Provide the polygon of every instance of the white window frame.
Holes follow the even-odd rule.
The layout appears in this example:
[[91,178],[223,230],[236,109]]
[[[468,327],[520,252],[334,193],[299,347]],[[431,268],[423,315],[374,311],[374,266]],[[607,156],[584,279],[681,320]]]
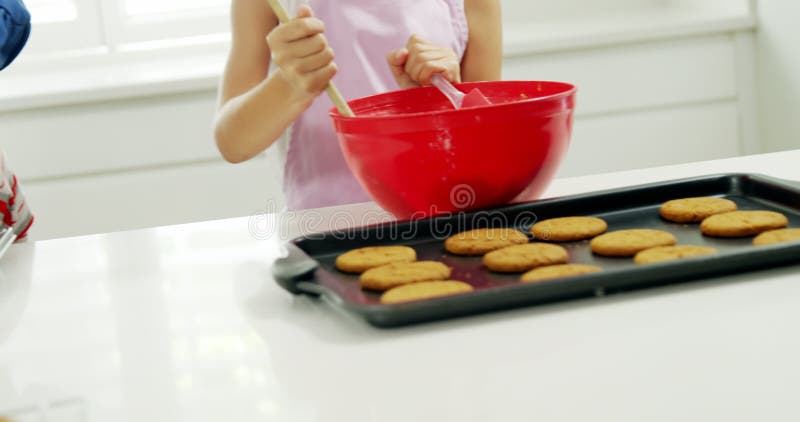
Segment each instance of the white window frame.
[[67,21],[35,23],[25,50],[25,55],[37,56],[45,54],[53,54],[57,55],[73,51],[102,47],[107,44],[101,19],[100,2],[105,0],[74,0],[77,16],[75,20]]
[[124,51],[129,47],[139,44],[151,44],[161,42],[167,47],[172,40],[198,38],[205,39],[213,39],[215,34],[219,38],[228,39],[230,27],[228,14],[229,7],[221,6],[149,16],[126,16],[123,0],[103,0],[102,10],[104,26],[108,44],[114,51]]

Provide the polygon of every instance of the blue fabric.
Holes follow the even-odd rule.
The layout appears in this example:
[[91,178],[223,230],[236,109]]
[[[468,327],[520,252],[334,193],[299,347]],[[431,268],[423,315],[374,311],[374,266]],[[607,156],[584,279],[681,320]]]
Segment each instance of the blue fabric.
[[0,0],[0,70],[9,65],[17,56],[24,46],[27,41],[31,31],[30,14],[21,0]]

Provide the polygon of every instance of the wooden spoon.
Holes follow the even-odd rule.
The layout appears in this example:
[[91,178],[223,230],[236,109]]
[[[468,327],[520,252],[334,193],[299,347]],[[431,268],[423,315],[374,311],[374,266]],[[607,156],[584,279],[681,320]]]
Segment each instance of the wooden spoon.
[[[326,87],[326,92],[333,102],[340,114],[349,117],[354,117],[354,114],[340,92],[334,84],[332,80]],[[285,23],[291,20],[291,18],[279,0],[266,0],[278,18],[280,23]]]

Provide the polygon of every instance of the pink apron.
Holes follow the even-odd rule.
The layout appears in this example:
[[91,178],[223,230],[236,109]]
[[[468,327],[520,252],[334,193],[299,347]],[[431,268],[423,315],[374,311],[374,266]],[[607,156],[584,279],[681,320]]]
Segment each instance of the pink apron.
[[[311,0],[307,2],[326,25],[326,37],[334,51],[339,72],[333,80],[347,100],[399,89],[386,62],[386,57],[390,51],[403,47],[412,34],[416,34],[436,44],[451,47],[461,59],[466,47],[468,31],[462,0]],[[333,105],[328,97],[322,94],[291,128],[284,175],[284,187],[288,210],[295,210],[369,201],[369,197],[351,173],[342,155],[328,112]],[[288,1],[288,9],[293,15],[300,1]]]

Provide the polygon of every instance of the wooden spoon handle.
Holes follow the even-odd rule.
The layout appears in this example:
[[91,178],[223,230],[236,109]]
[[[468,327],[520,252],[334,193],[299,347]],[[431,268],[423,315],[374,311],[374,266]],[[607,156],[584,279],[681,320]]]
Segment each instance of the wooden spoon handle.
[[[340,114],[350,117],[354,117],[354,114],[345,100],[341,93],[334,84],[332,80],[326,87],[326,92],[333,102]],[[291,18],[279,0],[267,0],[268,3],[277,17],[280,23],[285,23],[291,20]]]

